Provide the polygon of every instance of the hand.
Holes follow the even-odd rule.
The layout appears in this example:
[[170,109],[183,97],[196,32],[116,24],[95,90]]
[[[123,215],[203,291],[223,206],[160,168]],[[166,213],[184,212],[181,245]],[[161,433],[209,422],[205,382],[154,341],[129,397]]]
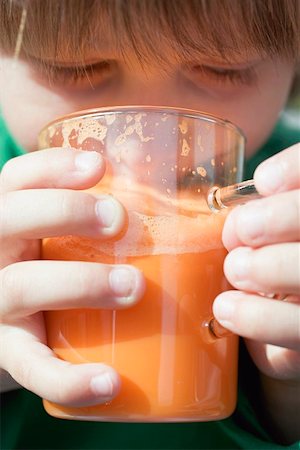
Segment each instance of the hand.
[[29,154],[10,160],[4,167],[0,177],[1,200],[0,207],[0,246],[1,250],[0,275],[0,367],[6,371],[21,385],[48,400],[65,405],[80,406],[91,405],[108,401],[117,394],[120,386],[119,376],[112,368],[99,363],[76,365],[58,359],[47,345],[42,311],[84,307],[95,308],[123,308],[134,304],[143,295],[144,281],[141,273],[131,265],[112,266],[95,263],[55,261],[40,261],[41,239],[45,237],[73,234],[105,239],[119,233],[124,225],[125,212],[119,202],[111,197],[103,195],[100,199],[80,190],[94,186],[104,174],[105,166],[102,156],[95,152],[85,152],[60,148],[45,150]]
[[[217,297],[213,306],[214,313],[217,319],[223,326],[244,337],[249,353],[260,372],[261,390],[259,394],[264,408],[264,414],[274,438],[284,444],[291,444],[300,438],[299,424],[300,404],[300,145],[298,144],[263,162],[257,169],[254,175],[255,187],[264,197],[232,210],[226,220],[223,232],[223,241],[229,252],[224,265],[225,274],[229,281],[237,290],[225,292]],[[272,299],[258,293],[271,294],[277,293],[286,296],[284,300]]]
[[[218,321],[227,328],[246,338],[247,347],[256,365],[264,375],[273,379],[300,382],[300,199],[300,148],[298,144],[278,154],[262,163],[257,169],[254,176],[255,185],[264,198],[250,202],[231,211],[227,218],[223,232],[223,241],[229,252],[225,262],[224,270],[229,282],[238,290],[221,293],[214,302],[214,313]],[[267,294],[288,294],[284,301],[272,299],[262,296],[259,292]]]

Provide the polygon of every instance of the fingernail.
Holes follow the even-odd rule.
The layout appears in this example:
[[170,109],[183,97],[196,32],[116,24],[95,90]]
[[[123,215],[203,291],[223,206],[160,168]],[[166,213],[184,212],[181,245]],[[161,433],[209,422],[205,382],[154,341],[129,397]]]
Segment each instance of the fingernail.
[[237,221],[237,225],[239,232],[240,236],[244,238],[249,238],[253,241],[262,237],[265,233],[265,222],[266,212],[265,208],[261,207],[256,204],[249,204],[242,206],[239,210]]
[[230,298],[226,297],[226,296],[221,294],[220,296],[215,299],[213,306],[213,312],[218,322],[225,326],[226,325],[231,325],[233,320],[232,319],[234,315],[235,311],[235,302]]
[[89,171],[100,164],[101,159],[100,154],[94,151],[82,151],[76,156],[75,161],[75,165],[76,169],[80,171],[85,172]]
[[90,387],[94,394],[98,395],[96,396],[110,397],[113,395],[114,389],[114,385],[112,380],[110,376],[107,372],[105,372],[92,378],[90,383]]
[[226,275],[230,282],[241,283],[248,280],[249,276],[250,263],[250,259],[252,251],[250,248],[245,247],[241,247],[234,250],[228,254],[225,260],[225,265],[224,267]]
[[96,203],[95,208],[96,214],[101,225],[102,226],[106,228],[110,228],[113,224],[116,218],[117,214],[117,206],[115,200],[111,198],[103,198],[105,199],[98,200]]
[[283,168],[280,162],[270,159],[262,163],[257,169],[255,175],[255,183],[258,187],[261,192],[265,194],[269,194],[274,193],[278,191],[283,187],[284,183],[284,177]]
[[129,300],[135,290],[137,282],[136,271],[132,269],[124,267],[114,267],[110,272],[109,277],[109,281],[111,288],[117,297],[125,298]]

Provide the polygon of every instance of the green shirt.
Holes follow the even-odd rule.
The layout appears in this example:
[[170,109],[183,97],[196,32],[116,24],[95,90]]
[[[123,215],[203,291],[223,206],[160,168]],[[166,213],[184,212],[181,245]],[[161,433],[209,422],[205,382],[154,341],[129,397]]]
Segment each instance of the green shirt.
[[[239,388],[237,409],[231,417],[222,421],[208,422],[151,424],[139,423],[119,423],[70,421],[52,418],[44,411],[41,400],[35,395],[23,389],[16,390],[1,395],[1,449],[126,449],[237,449],[274,450],[286,448],[291,449],[300,449],[300,442],[286,447],[276,444],[275,432],[268,429],[260,403],[260,390],[257,370],[247,353],[245,346],[241,342],[239,365]],[[259,162],[271,155],[295,143],[300,141],[300,126],[292,126],[285,120],[281,120],[276,127],[270,139],[254,158],[247,162],[245,178],[250,178]],[[0,115],[0,167],[10,158],[21,155],[24,151],[13,141]]]

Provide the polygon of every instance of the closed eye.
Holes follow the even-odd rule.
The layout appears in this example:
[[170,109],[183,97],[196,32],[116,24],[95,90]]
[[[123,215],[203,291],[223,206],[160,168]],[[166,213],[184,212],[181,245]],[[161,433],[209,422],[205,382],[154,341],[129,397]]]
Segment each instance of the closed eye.
[[89,87],[93,88],[106,81],[116,72],[116,62],[109,60],[104,60],[96,63],[83,65],[64,65],[54,64],[43,61],[35,61],[35,68],[41,76],[48,78],[49,83],[52,83],[72,87]]
[[239,85],[251,85],[255,83],[256,79],[256,73],[253,66],[248,67],[235,69],[236,68],[228,68],[199,65],[186,65],[184,72],[185,76],[191,81],[195,84],[203,82],[211,82],[216,84]]

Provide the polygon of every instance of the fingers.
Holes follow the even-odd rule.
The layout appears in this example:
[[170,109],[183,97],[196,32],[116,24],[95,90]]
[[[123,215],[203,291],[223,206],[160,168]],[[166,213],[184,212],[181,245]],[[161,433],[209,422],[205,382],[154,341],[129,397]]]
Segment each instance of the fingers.
[[[8,237],[32,239],[69,234],[93,237],[108,237],[118,234],[123,227],[126,216],[124,210],[120,204],[110,196],[102,196],[96,199],[91,195],[81,192],[73,192],[73,189],[83,189],[93,186],[104,174],[105,166],[102,156],[96,152],[88,152],[59,148],[45,150],[26,155],[10,160],[4,167],[0,177],[2,194],[0,207],[1,225],[1,237],[4,241]],[[60,188],[71,188],[69,190]]]
[[222,325],[237,334],[244,337],[271,344],[296,350],[300,350],[300,308],[299,304],[272,300],[247,293],[238,291],[229,291],[221,294],[217,297],[213,305],[213,311],[216,318]]
[[97,183],[103,176],[105,169],[105,163],[101,155],[96,152],[92,152],[80,151],[69,148],[53,148],[31,153],[12,159],[6,163],[2,170],[0,177],[0,192],[5,192],[24,189],[47,188],[61,188],[84,189],[91,187]]
[[122,230],[126,217],[124,209],[118,201],[109,195],[103,195],[96,198],[86,192],[76,192],[72,190],[50,189],[33,189],[6,193],[1,196],[0,210],[1,220],[1,239],[12,238],[34,239],[67,234],[74,234],[82,236],[99,237],[107,237],[117,234]]
[[255,250],[248,247],[240,247],[233,250],[227,255],[224,265],[224,271],[228,280],[236,289],[253,292],[300,294],[300,243],[288,243],[266,246]]
[[59,310],[75,308],[108,308],[115,309],[131,306],[141,298],[145,288],[144,279],[142,273],[134,267],[126,265],[118,265],[114,266],[92,263],[56,261],[29,261],[10,265],[0,271],[0,287],[1,306],[0,315],[1,319],[6,321],[27,316],[42,310]]
[[255,185],[258,191],[263,195],[269,195],[289,190],[300,188],[300,143],[299,143],[285,150],[266,160],[258,166],[254,174]]
[[242,245],[257,247],[274,243],[300,241],[300,194],[298,190],[278,194],[274,196],[252,201],[231,211],[226,220],[223,231],[223,241],[225,246],[229,250]]
[[7,325],[2,331],[1,338],[0,360],[4,362],[3,366],[19,384],[41,397],[53,402],[69,406],[82,406],[93,405],[109,401],[118,394],[120,387],[120,379],[114,369],[104,364],[97,363],[85,364],[71,364],[56,358],[53,352],[33,335],[22,328],[10,330]]
[[264,343],[251,339],[246,339],[245,341],[248,350],[257,367],[259,368],[260,372],[274,379],[285,380],[289,381],[292,380],[299,381],[300,365],[300,352],[298,347],[294,350]]

